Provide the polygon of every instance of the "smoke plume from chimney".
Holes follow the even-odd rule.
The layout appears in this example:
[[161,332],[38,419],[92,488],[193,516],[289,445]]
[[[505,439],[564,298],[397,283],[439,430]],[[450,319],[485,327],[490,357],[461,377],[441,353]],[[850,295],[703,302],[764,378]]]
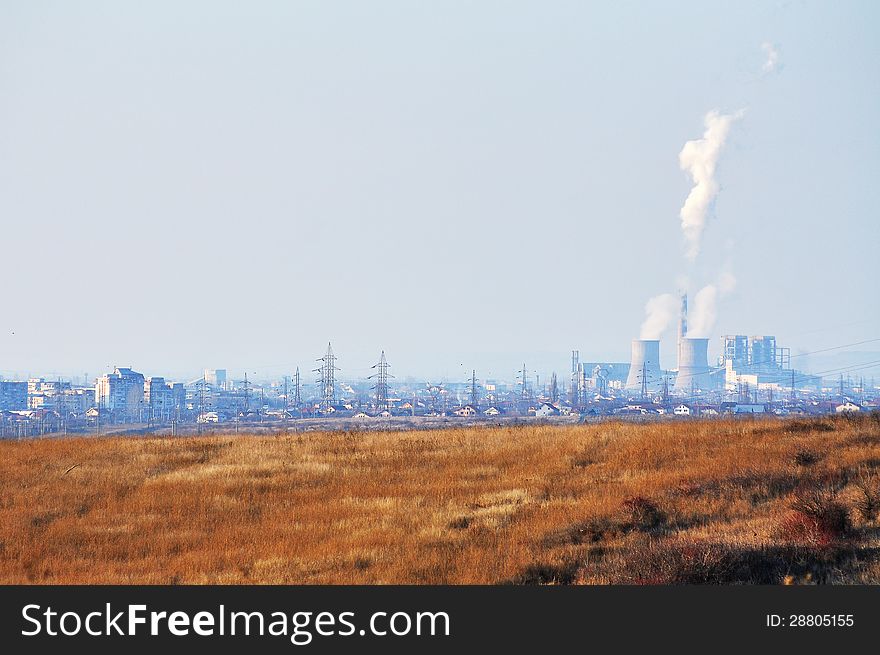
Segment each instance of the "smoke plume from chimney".
[[640,335],[640,339],[659,339],[662,334],[676,316],[678,308],[678,301],[674,295],[666,293],[651,298],[645,305],[645,311],[646,317],[641,327]]
[[732,124],[743,115],[744,109],[732,114],[722,115],[715,109],[706,114],[704,121],[705,130],[702,138],[686,142],[679,155],[680,168],[687,172],[693,181],[693,186],[680,211],[681,224],[686,243],[686,257],[691,261],[695,260],[699,252],[702,235],[708,213],[719,191],[719,185],[715,178],[716,165]]
[[688,330],[688,336],[696,338],[710,338],[717,314],[717,302],[719,298],[731,292],[735,288],[736,280],[734,276],[728,273],[724,273],[716,284],[708,284],[698,291],[693,300],[690,311]]

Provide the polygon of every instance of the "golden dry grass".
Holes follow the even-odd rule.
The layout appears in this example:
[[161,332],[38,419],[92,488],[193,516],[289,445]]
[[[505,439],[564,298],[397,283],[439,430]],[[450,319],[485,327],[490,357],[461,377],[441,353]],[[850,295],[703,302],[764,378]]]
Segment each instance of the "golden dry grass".
[[[199,438],[76,438],[0,442],[0,583],[496,583],[721,582],[880,582],[880,531],[874,509],[859,510],[880,476],[880,421],[876,417],[827,418],[804,421],[682,421],[641,425],[613,422],[594,425],[479,428],[421,432],[292,434],[285,436],[215,436]],[[845,507],[851,524],[844,532],[825,535],[790,528],[795,497],[808,488]]]

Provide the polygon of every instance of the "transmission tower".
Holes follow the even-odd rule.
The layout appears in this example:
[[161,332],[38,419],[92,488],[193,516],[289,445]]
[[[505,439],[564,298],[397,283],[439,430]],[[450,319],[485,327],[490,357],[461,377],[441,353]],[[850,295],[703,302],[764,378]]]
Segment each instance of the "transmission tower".
[[523,368],[519,372],[521,379],[521,385],[522,383],[520,398],[521,403],[528,407],[529,398],[528,395],[528,378],[527,369],[525,363],[523,363]]
[[552,404],[556,404],[559,396],[558,389],[557,376],[555,372],[552,372],[551,379],[549,391],[550,400]]
[[325,412],[331,407],[336,404],[337,400],[335,382],[335,373],[338,369],[335,365],[336,358],[332,350],[331,344],[329,342],[325,356],[316,360],[322,362],[321,366],[313,371],[319,374],[317,382],[321,391],[320,409]]
[[578,378],[579,358],[579,351],[572,349],[571,364],[571,403],[573,407],[577,407],[579,403],[579,382]]
[[381,353],[379,362],[370,368],[376,369],[376,373],[368,377],[368,379],[376,379],[376,384],[371,388],[375,390],[375,398],[376,410],[380,411],[388,409],[388,377],[394,377],[387,372],[390,366],[387,362],[384,351],[384,349]]
[[202,433],[202,424],[205,402],[204,398],[206,382],[204,374],[202,378],[198,383],[198,400],[197,423],[197,433]]
[[301,413],[302,404],[301,393],[301,385],[300,370],[298,366],[296,369],[294,381],[294,396],[293,407]]
[[244,380],[243,384],[244,388],[244,418],[247,418],[249,411],[250,384],[247,377],[247,373],[245,372]]
[[477,380],[475,374],[475,368],[472,371],[471,383],[470,396],[470,402],[471,406],[476,410],[478,406],[479,396],[477,384]]

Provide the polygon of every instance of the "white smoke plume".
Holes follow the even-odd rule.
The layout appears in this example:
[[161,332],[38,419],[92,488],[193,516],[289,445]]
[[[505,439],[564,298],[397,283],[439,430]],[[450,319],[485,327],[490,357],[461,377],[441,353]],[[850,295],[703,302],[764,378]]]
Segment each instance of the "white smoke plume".
[[702,138],[686,142],[679,155],[680,168],[689,174],[693,182],[693,186],[680,211],[681,224],[686,243],[686,255],[689,260],[694,261],[699,252],[702,235],[708,213],[719,191],[719,186],[715,178],[715,170],[719,156],[728,136],[732,123],[742,117],[744,111],[724,115],[715,110],[706,113],[704,121],[705,130]]
[[720,291],[722,295],[726,295],[735,290],[737,284],[737,280],[735,276],[729,272],[723,272],[719,278],[718,285]]
[[708,284],[698,291],[691,304],[689,313],[688,336],[696,338],[710,338],[717,316],[717,303],[719,298],[732,292],[736,285],[736,279],[731,273],[724,273],[716,284]]
[[766,58],[762,70],[766,75],[776,70],[779,64],[779,52],[771,42],[764,42],[761,46]]
[[678,310],[678,301],[674,295],[666,293],[651,298],[645,305],[645,311],[646,317],[641,327],[640,336],[641,339],[659,339],[661,335],[675,318]]

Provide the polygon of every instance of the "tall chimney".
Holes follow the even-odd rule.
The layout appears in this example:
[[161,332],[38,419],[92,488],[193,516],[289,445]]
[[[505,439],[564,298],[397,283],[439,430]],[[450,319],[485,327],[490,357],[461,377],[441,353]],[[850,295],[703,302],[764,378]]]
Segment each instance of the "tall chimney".
[[680,311],[680,316],[677,339],[677,359],[681,360],[681,346],[683,339],[687,337],[687,318],[688,312],[687,295],[687,291],[682,291],[680,295],[681,302]]

